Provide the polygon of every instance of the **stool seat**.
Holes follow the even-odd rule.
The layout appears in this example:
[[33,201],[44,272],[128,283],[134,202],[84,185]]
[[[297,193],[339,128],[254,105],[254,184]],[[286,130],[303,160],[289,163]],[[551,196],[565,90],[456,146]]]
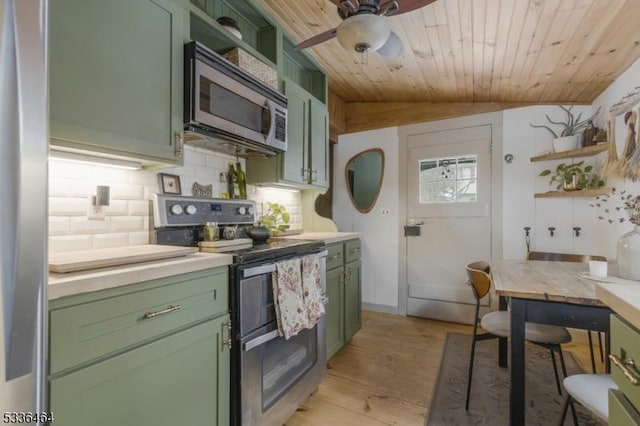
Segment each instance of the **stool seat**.
[[[538,343],[551,344],[561,344],[570,342],[573,339],[565,327],[544,324],[532,323],[527,322],[525,325],[525,340]],[[510,337],[510,313],[507,311],[494,311],[483,316],[480,323],[483,329],[492,334],[502,337]]]
[[609,374],[578,374],[567,377],[563,380],[563,386],[572,399],[578,402],[603,420],[608,421],[608,389],[619,389]]

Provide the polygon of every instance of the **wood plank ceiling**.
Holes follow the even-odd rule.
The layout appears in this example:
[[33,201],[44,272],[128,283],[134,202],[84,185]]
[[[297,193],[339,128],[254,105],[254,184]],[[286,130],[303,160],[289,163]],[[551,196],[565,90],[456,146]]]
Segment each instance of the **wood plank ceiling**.
[[[590,103],[618,76],[640,56],[640,0],[439,0],[430,5],[399,16],[387,18],[389,23],[405,44],[405,52],[399,59],[387,60],[374,53],[363,58],[342,48],[336,38],[307,50],[328,71],[330,90],[347,104],[347,110],[362,103],[419,103],[476,104],[475,112],[482,109],[480,104],[491,104],[495,110],[501,105],[530,104]],[[333,4],[328,0],[258,0],[277,19],[296,41],[301,41],[318,33],[337,26],[341,21]],[[397,110],[397,107],[386,105],[386,110]]]

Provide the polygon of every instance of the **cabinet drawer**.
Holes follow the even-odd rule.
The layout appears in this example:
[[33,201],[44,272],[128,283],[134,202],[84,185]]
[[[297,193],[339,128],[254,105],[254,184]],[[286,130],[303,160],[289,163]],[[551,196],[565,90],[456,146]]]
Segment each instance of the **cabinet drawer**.
[[612,361],[611,370],[612,378],[619,387],[619,389],[633,405],[637,410],[640,406],[640,385],[634,385],[627,376],[623,373],[623,367],[626,369],[629,374],[640,379],[640,371],[638,365],[640,362],[640,333],[631,325],[618,315],[611,315],[611,355],[616,357],[623,362],[631,364],[633,360],[635,365],[618,366]]
[[620,391],[611,389],[609,392],[609,418],[608,420],[609,424],[619,426],[634,426],[640,424],[640,416],[636,410]]
[[50,373],[53,374],[69,368],[113,353],[125,348],[129,348],[177,329],[202,320],[225,314],[228,310],[228,274],[226,268],[214,269],[131,285],[127,287],[125,292],[96,299],[50,311]]
[[345,242],[345,264],[356,260],[361,257],[361,240],[353,240]]
[[327,270],[329,270],[341,266],[344,262],[344,246],[341,242],[337,244],[331,245],[327,247],[327,253],[328,251],[326,262],[326,266]]

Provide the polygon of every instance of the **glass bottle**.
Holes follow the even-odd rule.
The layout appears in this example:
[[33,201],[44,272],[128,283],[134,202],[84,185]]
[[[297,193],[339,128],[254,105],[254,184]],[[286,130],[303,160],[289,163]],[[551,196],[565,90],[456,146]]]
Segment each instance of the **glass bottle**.
[[229,167],[227,173],[227,189],[230,198],[239,198],[240,196],[238,180],[238,176],[234,168],[233,163],[229,163]]
[[246,188],[246,178],[245,173],[241,168],[241,163],[237,159],[236,166],[236,174],[238,183],[239,197],[239,198],[243,199],[247,199]]

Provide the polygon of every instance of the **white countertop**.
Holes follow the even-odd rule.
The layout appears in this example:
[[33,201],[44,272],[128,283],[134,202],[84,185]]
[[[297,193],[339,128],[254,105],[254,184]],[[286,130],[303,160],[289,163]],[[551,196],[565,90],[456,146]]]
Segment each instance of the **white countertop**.
[[327,244],[335,243],[352,239],[357,239],[361,237],[361,233],[353,232],[304,232],[300,234],[280,237],[279,238],[291,239],[323,241]]
[[626,280],[626,283],[598,283],[596,287],[596,296],[614,311],[620,315],[640,330],[640,282]]
[[108,267],[85,271],[66,273],[50,273],[48,281],[48,299],[51,300],[67,296],[101,290],[191,272],[228,265],[232,263],[233,259],[231,255],[216,253],[201,253],[197,252],[182,257],[137,263],[120,266]]

